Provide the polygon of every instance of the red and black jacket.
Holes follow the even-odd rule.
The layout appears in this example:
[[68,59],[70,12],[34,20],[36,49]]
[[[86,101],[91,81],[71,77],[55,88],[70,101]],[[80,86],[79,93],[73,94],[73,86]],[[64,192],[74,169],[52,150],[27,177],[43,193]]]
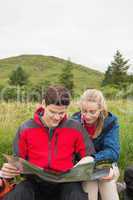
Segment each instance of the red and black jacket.
[[60,172],[64,172],[72,168],[74,163],[73,162],[73,158],[75,154],[79,154],[81,158],[87,155],[91,155],[94,151],[93,145],[85,129],[79,123],[74,120],[70,119],[63,119],[59,126],[55,128],[52,138],[49,137],[49,133],[47,128],[43,125],[40,119],[40,115],[44,113],[44,110],[40,109],[35,113],[34,118],[24,123],[19,129],[14,140],[13,150],[15,155],[23,158],[27,160],[31,163],[37,166],[42,168]]

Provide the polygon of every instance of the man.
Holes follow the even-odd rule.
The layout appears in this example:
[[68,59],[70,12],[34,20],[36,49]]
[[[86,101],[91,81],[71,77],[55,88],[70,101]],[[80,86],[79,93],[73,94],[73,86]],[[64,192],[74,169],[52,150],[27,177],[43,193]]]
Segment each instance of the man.
[[[50,170],[58,172],[64,172],[72,168],[74,164],[74,155],[78,154],[80,158],[90,154],[94,151],[92,143],[90,141],[86,132],[79,123],[71,119],[67,119],[67,115],[66,114],[68,106],[70,103],[70,97],[69,93],[67,89],[61,86],[54,86],[48,88],[45,94],[43,101],[42,106],[35,112],[34,119],[28,121],[21,125],[15,137],[13,146],[14,154],[23,158],[27,160],[31,163],[46,170]],[[57,200],[87,200],[87,196],[82,190],[80,183],[61,183],[57,184],[53,183],[45,182],[36,177],[30,176],[19,184],[17,184],[16,188],[5,197],[4,200]],[[5,163],[2,168],[2,175],[7,178],[11,178],[16,176],[20,174],[18,170],[9,163]]]

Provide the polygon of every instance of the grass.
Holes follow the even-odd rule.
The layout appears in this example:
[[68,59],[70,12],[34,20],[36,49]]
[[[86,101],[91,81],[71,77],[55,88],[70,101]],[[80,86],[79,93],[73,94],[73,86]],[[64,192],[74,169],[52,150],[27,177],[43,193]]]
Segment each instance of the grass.
[[[12,151],[11,149],[13,137],[14,137],[16,130],[21,123],[30,118],[32,118],[34,110],[35,110],[37,105],[30,103],[26,104],[18,103],[8,103],[2,102],[4,103],[0,103],[0,166],[3,162],[3,158],[2,153],[11,153]],[[120,124],[120,133],[121,153],[119,162],[119,166],[121,173],[121,177],[123,177],[123,172],[125,168],[133,162],[133,133],[132,135],[133,129],[133,102],[129,101],[124,101],[120,100],[122,101],[108,101],[108,106],[110,111],[111,111],[118,116]],[[70,116],[73,112],[77,111],[78,107],[76,103],[72,103],[70,106],[69,111]]]
[[0,163],[2,163],[3,162],[2,153],[11,153],[12,147],[11,149],[12,143],[12,141],[17,129],[21,123],[25,121],[26,119],[31,118],[31,114],[34,109],[34,105],[29,103],[29,104],[11,103],[6,103],[2,102],[4,103],[0,103]]
[[133,101],[110,101],[108,103],[110,110],[118,116],[120,125],[120,138],[121,150],[119,163],[121,174],[121,178],[123,175],[123,170],[128,166],[132,164],[133,164]]

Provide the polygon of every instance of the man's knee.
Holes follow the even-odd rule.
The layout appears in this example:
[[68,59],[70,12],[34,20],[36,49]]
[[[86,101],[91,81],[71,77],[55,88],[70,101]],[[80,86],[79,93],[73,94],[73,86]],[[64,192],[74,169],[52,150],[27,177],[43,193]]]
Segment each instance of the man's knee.
[[76,182],[72,183],[65,183],[63,184],[63,188],[64,190],[69,192],[74,191],[81,191],[82,189],[81,184]]
[[62,192],[61,200],[63,199],[64,200],[88,200],[88,194],[84,192],[80,183],[79,183],[73,182],[75,183],[67,183],[63,184],[62,190],[61,194]]

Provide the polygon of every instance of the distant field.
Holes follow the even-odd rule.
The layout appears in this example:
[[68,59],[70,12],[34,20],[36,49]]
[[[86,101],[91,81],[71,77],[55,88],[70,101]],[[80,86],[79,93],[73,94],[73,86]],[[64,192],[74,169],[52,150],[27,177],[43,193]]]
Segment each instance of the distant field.
[[[10,73],[19,65],[26,71],[29,76],[29,80],[30,84],[34,85],[44,81],[49,81],[53,84],[58,84],[60,74],[61,74],[62,70],[66,64],[66,60],[51,56],[35,55],[22,55],[20,56],[7,58],[5,59],[0,59],[0,75],[1,85],[5,86],[8,82]],[[104,74],[100,72],[84,66],[73,63],[72,63],[74,79],[74,90],[76,95],[79,95],[85,89],[89,87],[98,88],[99,88],[104,75]]]
[[[2,102],[4,103],[0,103],[0,165],[2,164],[3,160],[2,153],[11,153],[11,146],[14,135],[18,126],[27,119],[31,118],[32,114],[36,107],[36,105],[31,103],[26,104],[14,103],[6,103]],[[108,101],[109,110],[111,111],[119,117],[120,125],[120,132],[121,150],[121,154],[119,164],[119,166],[121,170],[121,176],[123,173],[123,169],[131,163],[133,163],[133,102],[129,101]],[[69,114],[71,114],[77,110],[77,104],[74,103],[70,106],[69,110]]]

